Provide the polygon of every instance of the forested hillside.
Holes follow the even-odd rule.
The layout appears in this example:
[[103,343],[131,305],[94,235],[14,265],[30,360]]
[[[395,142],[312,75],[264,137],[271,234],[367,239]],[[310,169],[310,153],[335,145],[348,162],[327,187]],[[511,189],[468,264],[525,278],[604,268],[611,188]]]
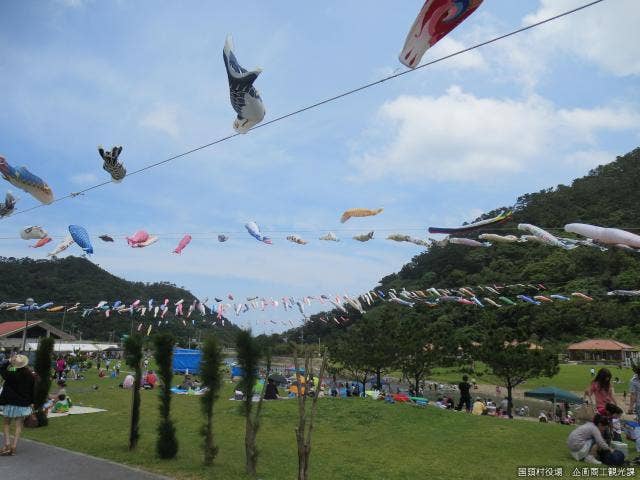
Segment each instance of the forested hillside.
[[[640,300],[618,297],[607,297],[605,292],[616,289],[640,289],[640,253],[611,248],[604,252],[594,248],[584,247],[568,250],[537,244],[520,244],[497,244],[490,248],[474,248],[450,244],[444,247],[434,247],[415,257],[395,274],[389,275],[370,288],[419,290],[431,287],[452,288],[463,286],[521,284],[544,284],[547,288],[546,293],[568,294],[578,291],[595,297],[593,302],[556,302],[537,306],[525,304],[500,308],[465,308],[459,305],[444,305],[433,308],[417,305],[412,309],[379,301],[365,314],[363,318],[419,316],[422,321],[452,326],[460,340],[481,340],[497,328],[510,328],[518,339],[560,344],[588,337],[611,337],[633,343],[640,343]],[[512,221],[468,235],[474,238],[482,231],[504,235],[524,233],[517,231],[517,223],[530,223],[541,227],[558,236],[572,237],[561,229],[568,223],[577,222],[620,228],[640,233],[640,208],[637,201],[640,188],[640,148],[610,163],[594,169],[585,177],[574,180],[570,186],[562,185],[518,198],[515,205],[500,207],[482,216],[489,219],[505,209],[515,210]],[[340,335],[362,317],[349,307],[349,320],[341,326],[319,320],[342,315],[338,311],[312,317],[305,327],[304,336],[311,342]],[[525,288],[511,293],[538,294],[535,290]],[[290,331],[289,336],[299,336],[299,331]]]
[[[146,303],[149,298],[161,303],[167,297],[172,303],[182,298],[187,306],[196,298],[187,290],[166,282],[154,283],[130,282],[109,273],[86,259],[71,256],[63,259],[47,260],[0,258],[0,301],[23,302],[28,296],[41,304],[52,301],[57,305],[72,305],[79,301],[85,306],[94,306],[103,299],[112,303],[119,300],[128,305],[138,299]],[[65,330],[76,334],[82,331],[82,338],[100,340],[118,340],[122,335],[130,332],[132,323],[136,327],[143,322],[146,329],[152,320],[152,315],[148,314],[144,317],[127,313],[120,314],[114,313],[107,319],[104,313],[94,313],[86,318],[81,318],[82,308],[73,313],[29,312],[29,318],[45,320],[55,326],[61,327],[64,316]],[[175,318],[171,312],[164,318],[170,322],[160,327],[154,321],[154,328],[172,331],[185,344],[190,335],[193,339],[213,331],[223,343],[232,345],[237,328],[226,321],[224,327],[212,325],[213,316],[208,315],[206,323],[198,313],[185,321],[186,327],[180,318]],[[23,319],[22,312],[0,311],[0,321]],[[195,326],[190,320],[195,319]]]

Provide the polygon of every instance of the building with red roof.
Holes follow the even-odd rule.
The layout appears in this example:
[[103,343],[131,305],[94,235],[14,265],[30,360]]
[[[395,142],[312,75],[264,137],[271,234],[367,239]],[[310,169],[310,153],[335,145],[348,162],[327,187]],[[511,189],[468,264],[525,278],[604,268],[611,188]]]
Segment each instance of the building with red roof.
[[639,348],[611,339],[590,339],[569,345],[567,349],[570,361],[574,361],[592,363],[612,363],[629,365],[631,359],[637,360],[639,357]]
[[[0,324],[0,347],[9,348],[18,348],[22,346],[25,325],[25,321],[7,321]],[[39,338],[52,336],[56,339],[63,340],[74,340],[75,337],[62,331],[43,321],[35,320],[37,321],[29,321],[27,332],[27,342],[37,342]]]

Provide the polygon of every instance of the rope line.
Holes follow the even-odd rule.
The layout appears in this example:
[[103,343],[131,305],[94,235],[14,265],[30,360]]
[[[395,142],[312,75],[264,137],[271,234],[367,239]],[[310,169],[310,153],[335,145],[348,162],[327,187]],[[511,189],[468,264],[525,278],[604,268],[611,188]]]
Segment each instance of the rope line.
[[[382,78],[298,109],[252,127],[249,131],[268,126],[294,116],[354,94],[388,81],[422,69],[451,58],[534,28],[572,14],[600,3],[605,0],[596,0],[537,22],[452,53],[422,64],[413,69],[408,69]],[[132,176],[162,165],[223,142],[227,141],[240,135],[240,133],[234,133],[157,162],[127,173],[126,177]],[[29,212],[70,198],[74,198],[85,193],[115,182],[108,180],[55,199],[49,204],[39,204],[32,207],[14,212],[12,216]]]

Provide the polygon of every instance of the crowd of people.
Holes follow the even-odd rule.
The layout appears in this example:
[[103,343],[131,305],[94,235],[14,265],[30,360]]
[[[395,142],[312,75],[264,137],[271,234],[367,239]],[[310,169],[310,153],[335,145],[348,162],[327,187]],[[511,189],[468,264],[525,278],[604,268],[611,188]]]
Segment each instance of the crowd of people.
[[[627,437],[636,440],[636,450],[640,452],[640,363],[632,363],[634,375],[629,384],[629,400],[626,413],[635,415],[636,423],[630,427],[621,418],[624,413],[615,396],[611,371],[606,368],[591,371],[592,380],[584,393],[587,416],[585,423],[575,428],[568,436],[567,445],[573,459],[593,464],[622,465],[625,460],[620,446],[626,431]],[[32,415],[36,374],[29,368],[27,356],[13,353],[8,359],[0,359],[0,375],[4,381],[0,397],[0,406],[4,417],[3,422],[4,444],[0,450],[0,455],[15,455],[26,417]],[[444,409],[465,411],[473,415],[507,416],[509,406],[507,396],[495,402],[490,399],[471,395],[475,387],[464,374],[457,388],[459,395],[457,402],[452,394],[439,395],[433,404]],[[69,412],[73,404],[66,391],[67,378],[80,379],[92,365],[90,360],[76,358],[72,364],[68,357],[58,356],[52,364],[57,386],[41,408],[45,414]],[[360,383],[339,381],[335,377],[326,383],[314,378],[306,381],[302,376],[296,381],[290,381],[286,386],[286,396],[311,395],[318,391],[319,396],[334,397],[360,397],[365,396]],[[540,412],[539,421],[544,422],[554,421],[570,425],[576,420],[567,403],[556,404],[555,411]],[[116,378],[120,375],[122,359],[99,356],[94,359],[99,378],[104,376],[106,371]],[[392,402],[397,398],[416,400],[424,396],[425,386],[411,386],[406,393],[401,392],[399,386],[395,395],[379,392],[378,398]],[[159,381],[154,371],[150,368],[148,355],[143,361],[144,373],[139,386],[143,389],[155,389]],[[276,400],[282,398],[275,380],[269,376],[266,380],[264,400]],[[177,389],[189,391],[200,389],[200,382],[187,372]],[[120,385],[124,390],[134,388],[135,378],[133,373],[127,373]],[[518,413],[529,415],[527,410]]]

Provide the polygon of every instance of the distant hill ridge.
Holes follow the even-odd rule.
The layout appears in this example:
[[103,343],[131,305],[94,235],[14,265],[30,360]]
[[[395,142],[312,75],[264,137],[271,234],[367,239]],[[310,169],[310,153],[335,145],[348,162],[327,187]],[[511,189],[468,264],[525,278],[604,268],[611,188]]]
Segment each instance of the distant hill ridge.
[[[115,276],[84,258],[70,256],[62,259],[47,260],[21,259],[0,257],[0,301],[22,302],[29,297],[41,304],[52,300],[56,304],[71,304],[78,302],[92,306],[103,300],[110,302],[120,300],[127,305],[138,299],[146,302],[152,298],[159,304],[167,298],[173,303],[182,298],[187,306],[197,299],[191,292],[167,282],[154,283],[132,282]],[[214,331],[223,343],[230,345],[238,328],[225,321],[225,327],[211,325],[212,315],[207,315],[207,323],[203,324],[201,315],[197,313],[185,320],[187,327],[183,325],[181,317],[175,318],[172,311],[164,318],[169,320],[169,325],[157,327],[158,320],[148,313],[145,317],[134,315],[134,324],[144,323],[146,329],[151,322],[154,330],[170,330],[184,343],[190,337],[195,338]],[[129,314],[113,314],[107,319],[103,313],[95,313],[84,319],[77,313],[69,313],[65,319],[65,330],[82,331],[82,338],[99,340],[118,339],[121,335],[129,333],[131,328],[131,318]],[[44,320],[60,328],[62,321],[62,313],[32,312],[30,318]],[[21,313],[1,311],[0,321],[15,320],[22,317]],[[196,320],[196,326],[192,324],[191,319]]]

